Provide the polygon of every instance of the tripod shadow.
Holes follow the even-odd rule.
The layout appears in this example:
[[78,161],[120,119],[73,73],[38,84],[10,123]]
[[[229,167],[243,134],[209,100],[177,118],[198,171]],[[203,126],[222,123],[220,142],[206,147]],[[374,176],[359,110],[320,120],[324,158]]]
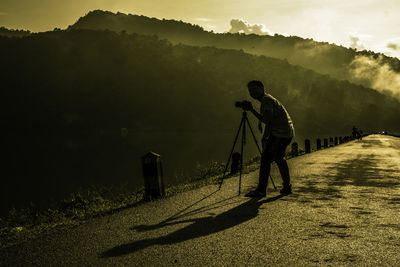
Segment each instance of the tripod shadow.
[[[183,213],[185,211],[192,207],[196,204],[200,202],[201,200],[185,208],[174,215],[157,224],[151,225],[138,225],[129,229],[141,232],[148,231],[158,229],[167,226],[171,225],[197,221],[200,218],[184,220],[176,221],[177,219],[197,214],[207,212],[213,214],[211,211],[215,209],[219,208],[239,202],[243,202],[241,200],[229,201],[237,197],[233,196],[228,198],[227,198],[211,204]],[[213,216],[203,217],[204,218],[208,218]]]
[[143,231],[160,228],[168,225],[187,222],[193,222],[193,223],[167,235],[149,239],[140,240],[125,244],[120,245],[103,252],[100,256],[103,258],[120,256],[136,252],[137,251],[155,245],[163,245],[179,243],[192,239],[213,234],[230,228],[255,218],[258,214],[258,209],[262,204],[271,202],[281,198],[285,195],[280,195],[260,201],[260,198],[253,198],[227,211],[217,215],[170,223],[168,222],[150,226],[135,229]]

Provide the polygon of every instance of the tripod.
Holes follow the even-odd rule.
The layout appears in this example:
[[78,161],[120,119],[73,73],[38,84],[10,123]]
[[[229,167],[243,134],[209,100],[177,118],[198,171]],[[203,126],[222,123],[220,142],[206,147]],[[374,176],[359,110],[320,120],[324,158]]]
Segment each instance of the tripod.
[[[243,109],[242,117],[232,148],[227,162],[225,166],[225,169],[219,185],[219,190],[221,189],[225,176],[227,170],[233,153],[239,136],[240,130],[242,130],[240,161],[240,167],[239,172],[240,170],[239,181],[239,186],[238,195],[240,195],[241,191],[241,180],[242,176],[243,158],[243,154],[244,146],[246,143],[246,123],[247,123],[257,147],[260,154],[262,153],[257,140],[253,131],[247,116],[247,112]],[[275,190],[276,190],[276,187],[271,175],[268,177],[270,178]]]

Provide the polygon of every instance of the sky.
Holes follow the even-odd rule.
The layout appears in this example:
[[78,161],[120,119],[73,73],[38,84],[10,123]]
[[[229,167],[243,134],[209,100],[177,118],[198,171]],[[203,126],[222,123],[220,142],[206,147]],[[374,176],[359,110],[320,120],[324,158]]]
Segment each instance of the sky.
[[99,9],[151,17],[180,20],[202,26],[205,30],[217,32],[239,31],[263,34],[272,34],[293,35],[355,48],[371,50],[400,58],[400,15],[400,0],[245,0],[100,0],[0,0],[0,25],[12,29],[27,29],[34,32],[50,30],[56,27],[62,29],[72,24],[80,17],[92,10]]

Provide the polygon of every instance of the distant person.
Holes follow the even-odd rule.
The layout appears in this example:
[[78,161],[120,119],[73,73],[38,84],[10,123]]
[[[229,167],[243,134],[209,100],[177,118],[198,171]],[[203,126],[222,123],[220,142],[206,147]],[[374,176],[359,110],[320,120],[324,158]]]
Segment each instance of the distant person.
[[356,139],[358,136],[358,130],[356,126],[353,126],[352,131],[352,135],[353,139]]
[[358,133],[358,139],[361,140],[362,140],[363,135],[363,131],[361,130],[359,130]]
[[245,195],[249,197],[260,197],[265,196],[270,173],[271,163],[275,161],[277,163],[283,182],[283,187],[280,194],[292,194],[292,189],[288,165],[284,158],[286,149],[290,143],[294,135],[294,129],[292,121],[286,109],[279,101],[269,94],[265,93],[263,82],[254,80],[248,83],[248,89],[251,97],[261,102],[260,112],[257,112],[251,105],[245,109],[252,112],[261,122],[265,124],[265,128],[262,140],[262,151],[258,187]]

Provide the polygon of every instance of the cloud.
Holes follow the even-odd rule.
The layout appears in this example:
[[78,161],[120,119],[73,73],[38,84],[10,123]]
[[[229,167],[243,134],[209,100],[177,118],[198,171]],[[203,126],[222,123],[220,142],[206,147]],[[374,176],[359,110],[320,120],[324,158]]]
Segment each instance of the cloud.
[[400,99],[400,74],[392,69],[391,66],[386,63],[384,63],[383,56],[379,56],[377,59],[371,56],[357,55],[350,65],[350,73],[352,77],[355,82],[359,82],[376,90],[383,92],[390,92],[394,96]]
[[390,43],[387,43],[386,47],[393,50],[400,50],[400,44],[395,44],[397,43],[388,42]]
[[204,22],[209,22],[212,20],[208,18],[198,17],[199,18],[194,18],[194,20]]
[[365,50],[365,42],[370,43],[370,42],[373,37],[372,35],[355,31],[351,31],[346,33],[349,35],[349,47],[358,50]]
[[197,17],[192,19],[197,23],[201,24],[201,25],[205,30],[214,31],[216,28],[216,26],[212,24],[213,19],[202,17]]
[[359,37],[355,36],[350,36],[350,47],[357,50],[363,50],[365,49],[364,45],[361,41]]
[[388,48],[392,50],[399,50],[400,52],[400,37],[396,38],[395,38],[388,40],[386,44],[386,48]]
[[268,35],[273,35],[274,33],[266,28],[265,25],[261,24],[250,24],[245,21],[238,19],[233,19],[230,21],[231,29],[228,31],[231,33],[242,33],[247,34]]

